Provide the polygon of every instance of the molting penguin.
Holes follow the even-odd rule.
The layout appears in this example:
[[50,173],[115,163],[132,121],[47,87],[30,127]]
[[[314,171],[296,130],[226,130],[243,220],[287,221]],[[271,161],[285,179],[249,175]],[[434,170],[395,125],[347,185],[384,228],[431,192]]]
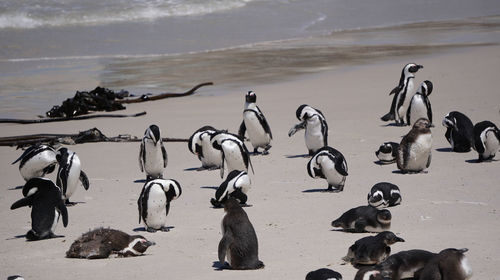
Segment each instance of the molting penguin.
[[220,168],[222,164],[222,156],[221,151],[214,148],[213,147],[210,141],[212,136],[218,131],[211,126],[204,126],[199,129],[189,138],[188,143],[188,148],[192,154],[197,155],[202,164],[202,166],[199,170],[207,169],[211,170]]
[[384,142],[375,153],[381,164],[390,164],[396,162],[397,152],[399,148],[399,143],[391,142]]
[[220,169],[220,175],[222,179],[224,176],[224,166],[226,163],[228,172],[235,170],[249,171],[248,170],[249,165],[253,170],[248,150],[243,141],[236,135],[223,131],[219,131],[211,136],[211,141],[213,148],[221,151],[222,157],[222,165]]
[[118,230],[106,228],[98,228],[83,234],[83,235],[74,241],[66,253],[66,258],[75,258],[98,259],[106,258],[110,256],[110,254],[116,254],[121,257],[140,256],[151,246],[156,243],[146,240],[142,235],[130,235],[124,232]]
[[218,245],[218,256],[220,264],[224,266],[226,258],[231,269],[241,270],[256,269],[264,268],[263,262],[258,259],[258,240],[254,229],[246,213],[235,198],[229,197],[224,205],[224,209],[226,213],[222,221],[222,234],[223,236]]
[[378,209],[395,206],[400,204],[402,199],[399,188],[395,185],[391,183],[385,182],[380,182],[373,186],[368,194],[367,201],[368,199],[368,204]]
[[423,250],[413,249],[415,250],[402,251],[395,254],[391,255],[384,261],[374,266],[371,270],[379,271],[382,278],[379,279],[390,279],[397,280],[409,278],[413,278],[415,273],[416,272],[421,269],[437,254],[433,253]]
[[301,122],[293,127],[289,130],[288,135],[290,137],[295,134],[298,130],[305,129],[305,141],[310,157],[321,148],[328,145],[328,126],[325,118],[322,112],[319,110],[304,104],[298,107],[296,111],[296,116]]
[[154,179],[145,184],[137,201],[139,213],[139,223],[141,223],[141,217],[144,222],[147,232],[156,232],[157,230],[168,231],[168,228],[165,227],[166,219],[169,212],[170,204],[171,201],[177,199],[183,193],[180,184],[175,180],[171,179],[167,180],[163,179]]
[[343,190],[348,170],[347,164],[345,159],[343,155],[337,150],[328,146],[326,146],[318,150],[309,161],[307,165],[307,170],[310,177],[315,178],[322,178],[326,179],[328,186],[327,191],[338,192]]
[[429,167],[431,160],[432,137],[431,133],[429,120],[422,118],[417,120],[408,134],[403,137],[398,150],[397,163],[398,168],[404,173],[411,172],[420,172]]
[[24,198],[21,199],[12,204],[11,210],[26,206],[31,206],[31,217],[32,229],[26,233],[26,237],[29,241],[58,237],[53,233],[60,217],[62,217],[64,227],[66,227],[68,223],[68,214],[60,189],[49,179],[36,177],[27,181],[22,190]]
[[215,198],[211,198],[211,203],[215,208],[219,208],[223,207],[226,200],[230,197],[237,199],[239,203],[245,205],[247,200],[247,193],[250,187],[251,181],[246,171],[233,170],[229,173],[227,177],[217,190],[215,194]]
[[167,165],[167,154],[160,134],[160,130],[158,126],[154,125],[150,125],[147,130],[146,130],[141,143],[139,157],[139,164],[141,172],[146,172],[147,176],[147,180],[159,178],[163,178],[163,173]]
[[379,263],[385,260],[389,256],[391,251],[390,246],[391,245],[397,242],[404,242],[404,239],[397,236],[392,232],[388,231],[384,231],[379,233],[375,236],[368,236],[357,240],[354,244],[349,247],[347,255],[342,259],[349,262],[355,266],[360,265],[374,265]]
[[407,112],[407,125],[413,125],[418,119],[423,118],[427,118],[430,122],[432,127],[433,118],[432,120],[432,113],[431,104],[429,98],[430,93],[431,95],[433,88],[433,83],[427,80],[421,83],[421,85],[419,89],[413,96],[410,101],[409,106]]
[[464,253],[468,251],[466,248],[460,249],[449,248],[441,251],[438,255],[433,257],[419,273],[419,280],[466,280],[472,278],[472,270]]
[[407,107],[406,103],[408,103],[409,98],[414,92],[414,82],[413,80],[417,71],[423,67],[422,65],[418,65],[414,63],[409,63],[403,68],[399,82],[398,86],[397,86],[391,91],[389,95],[395,94],[391,104],[390,112],[380,118],[384,121],[395,120],[398,125],[404,125],[405,108]]
[[257,149],[260,147],[265,150],[261,153],[264,155],[268,154],[268,151],[271,147],[272,133],[269,125],[263,113],[256,104],[256,94],[252,91],[248,91],[245,98],[246,101],[244,107],[243,116],[243,120],[240,126],[238,134],[243,140],[246,132],[254,149],[254,154],[258,153]]
[[478,162],[480,162],[493,159],[500,146],[500,131],[495,124],[489,121],[483,121],[476,124],[473,129],[474,135],[474,146],[479,155]]
[[70,203],[69,199],[75,191],[79,181],[81,182],[85,190],[88,190],[89,186],[89,180],[87,176],[81,168],[80,160],[77,154],[71,151],[66,148],[61,148],[57,150],[56,158],[59,164],[56,183],[62,190],[63,197],[67,205],[72,205],[76,203]]
[[342,275],[339,273],[330,269],[324,268],[322,268],[317,270],[309,272],[306,276],[305,280],[342,280]]
[[381,232],[389,229],[390,228],[392,216],[389,210],[385,209],[379,210],[372,206],[359,206],[351,209],[342,214],[339,218],[335,220],[331,223],[333,227],[337,228],[339,227],[346,231],[351,231],[359,233],[364,232]]
[[32,178],[37,177],[43,177],[47,174],[49,174],[54,171],[57,163],[56,154],[55,150],[51,147],[47,145],[34,145],[26,149],[20,157],[11,164],[14,164],[20,161],[19,168],[20,173],[23,178],[27,181]]
[[473,146],[474,140],[474,126],[471,120],[464,114],[460,112],[456,111],[452,111],[445,116],[441,124],[446,127],[446,131],[445,136],[448,141],[451,145],[452,150],[455,152],[469,152]]

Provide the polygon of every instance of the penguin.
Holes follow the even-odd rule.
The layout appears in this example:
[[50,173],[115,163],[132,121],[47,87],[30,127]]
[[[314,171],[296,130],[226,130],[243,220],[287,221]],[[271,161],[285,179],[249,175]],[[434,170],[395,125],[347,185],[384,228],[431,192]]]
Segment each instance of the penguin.
[[438,253],[438,255],[433,257],[423,268],[419,273],[419,278],[415,279],[426,280],[466,280],[471,278],[473,273],[468,261],[464,253],[469,250],[466,248],[461,249],[449,248]]
[[296,116],[301,122],[292,127],[288,132],[288,136],[290,137],[295,134],[298,130],[305,129],[305,135],[304,133],[306,147],[307,147],[310,157],[321,148],[328,145],[328,126],[325,117],[321,111],[310,106],[303,104],[296,109]]
[[246,171],[232,170],[228,175],[226,179],[222,183],[217,190],[215,194],[215,198],[211,198],[211,204],[216,208],[222,208],[225,202],[229,197],[233,197],[238,200],[241,205],[246,205],[247,198],[247,194],[250,187],[251,181]]
[[224,166],[226,163],[228,172],[235,170],[249,171],[248,170],[249,165],[253,170],[248,150],[243,141],[236,135],[223,131],[219,131],[211,136],[212,147],[222,152],[221,153],[222,164],[220,170],[220,177],[223,178],[224,176]]
[[390,164],[396,162],[397,152],[397,151],[399,147],[399,143],[391,142],[384,142],[375,153],[381,164]]
[[337,228],[341,228],[345,231],[350,231],[358,233],[365,232],[380,232],[391,229],[390,228],[392,216],[389,210],[385,209],[379,210],[372,206],[368,205],[369,206],[360,206],[349,210],[344,213],[336,220],[332,221],[331,226]]
[[500,131],[495,124],[489,121],[483,121],[476,124],[473,129],[474,135],[474,146],[479,156],[477,161],[480,162],[493,159],[500,146]]
[[164,146],[160,133],[159,127],[153,124],[149,126],[145,133],[141,142],[140,148],[139,159],[139,164],[141,172],[146,172],[147,176],[147,180],[159,178],[163,178],[163,173],[167,165],[167,153]]
[[348,174],[348,170],[347,163],[343,155],[337,150],[331,147],[327,146],[318,150],[309,161],[307,165],[307,170],[310,177],[315,178],[322,178],[326,179],[328,186],[326,191],[335,192],[339,192],[343,191],[344,186],[346,178]]
[[342,275],[339,273],[330,269],[324,268],[322,268],[317,270],[309,272],[306,276],[305,280],[342,280]]
[[13,276],[9,276],[8,275],[7,280],[24,280],[24,278],[22,276],[18,275],[11,275]]
[[406,103],[408,103],[409,99],[414,92],[414,82],[415,74],[418,70],[423,68],[424,66],[413,63],[409,63],[402,68],[401,76],[398,85],[388,94],[390,95],[394,94],[389,113],[380,118],[383,121],[395,120],[397,125],[404,125],[405,108],[407,107]]
[[264,267],[264,263],[258,259],[258,240],[253,226],[246,213],[235,198],[229,197],[224,205],[225,215],[222,221],[222,237],[218,246],[218,256],[220,264],[224,266],[226,258],[231,269],[240,270],[260,269]]
[[391,245],[397,242],[405,242],[405,240],[397,236],[391,231],[383,231],[374,236],[368,236],[357,240],[354,244],[349,247],[347,255],[343,259],[344,261],[349,262],[355,266],[362,265],[374,265],[379,263],[385,260],[390,254],[391,250],[390,245]]
[[116,254],[121,257],[139,256],[144,254],[147,249],[156,243],[147,240],[147,239],[140,235],[130,235],[122,231],[108,228],[98,228],[83,234],[73,242],[66,254],[66,258],[74,258],[97,259],[107,258],[112,254]]
[[210,142],[211,136],[215,134],[218,130],[210,126],[203,126],[194,132],[192,136],[188,139],[188,148],[191,153],[197,155],[203,166],[197,170],[206,170],[204,169],[212,170],[220,168],[222,164],[222,156],[221,151],[214,148]]
[[272,133],[269,125],[263,113],[256,104],[256,94],[252,91],[248,91],[245,97],[245,102],[243,114],[243,120],[240,126],[238,134],[241,139],[244,139],[245,133],[246,131],[248,133],[248,137],[254,149],[253,153],[258,155],[258,148],[263,148],[262,155],[267,155],[271,147]]
[[403,137],[398,150],[397,161],[397,166],[404,174],[409,172],[416,173],[421,172],[430,166],[431,160],[432,137],[429,120],[422,118],[417,120],[408,134]]
[[32,241],[58,237],[53,232],[61,216],[65,228],[68,224],[68,213],[60,190],[51,180],[44,178],[36,177],[27,181],[22,190],[24,198],[21,199],[12,204],[10,209],[13,210],[25,206],[29,206],[32,208],[31,213],[31,217],[32,229],[26,233],[27,240]]
[[76,153],[71,151],[66,148],[62,147],[57,150],[56,160],[57,159],[59,166],[57,176],[56,185],[60,187],[62,191],[63,197],[65,200],[66,205],[74,205],[75,203],[70,202],[69,199],[75,191],[79,181],[81,182],[85,190],[89,190],[89,180],[87,176],[83,170],[81,170],[81,165],[79,157]]
[[158,230],[165,231],[169,231],[167,227],[165,227],[166,219],[169,212],[170,204],[171,201],[176,199],[181,196],[182,192],[181,186],[176,180],[170,179],[169,180],[163,179],[155,179],[145,183],[138,200],[139,222],[143,221],[148,232],[155,232]]
[[385,182],[381,182],[374,185],[371,189],[367,196],[368,204],[378,209],[395,206],[400,204],[402,200],[400,190],[397,185],[391,183]]
[[430,261],[434,258],[437,254],[423,250],[413,249],[414,250],[402,251],[395,254],[389,256],[387,259],[370,269],[381,272],[379,275],[385,279],[389,279],[398,280],[408,278],[413,278],[416,272],[420,270]]
[[433,89],[433,85],[431,81],[427,80],[422,82],[420,87],[417,91],[413,96],[410,101],[406,115],[407,125],[412,125],[420,118],[427,118],[430,122],[433,127],[432,111],[431,104],[429,99],[429,95],[431,94]]
[[368,267],[366,268],[362,268],[358,270],[355,276],[354,280],[385,280],[382,276],[380,271],[372,267]]
[[445,116],[442,122],[442,124],[446,129],[445,137],[450,144],[453,151],[461,153],[469,152],[474,145],[474,126],[471,120],[464,114],[460,112],[456,111],[452,111]]
[[19,168],[20,173],[26,182],[27,181],[32,178],[37,177],[42,177],[53,172],[57,164],[56,156],[56,152],[51,146],[40,144],[36,144],[38,145],[33,145],[26,149],[20,157],[11,164],[14,164],[20,161]]

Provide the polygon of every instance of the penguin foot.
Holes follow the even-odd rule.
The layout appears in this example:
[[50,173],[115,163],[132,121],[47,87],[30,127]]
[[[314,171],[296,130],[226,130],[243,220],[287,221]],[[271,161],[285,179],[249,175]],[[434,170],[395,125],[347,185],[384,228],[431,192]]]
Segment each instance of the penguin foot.
[[73,206],[77,204],[76,202],[70,202],[69,199],[66,199],[65,204],[67,206]]
[[160,229],[162,232],[169,232],[170,230],[168,227],[164,226]]
[[148,227],[146,228],[147,232],[154,233],[158,230],[155,229],[150,227]]
[[381,117],[381,120],[386,122],[392,120],[396,119],[395,118],[394,114],[390,113],[387,113],[387,114]]
[[261,154],[264,155],[269,155],[269,151],[268,150],[264,150],[264,152],[263,150]]
[[214,208],[222,208],[223,206],[223,204],[215,199],[216,198],[212,198],[210,201]]

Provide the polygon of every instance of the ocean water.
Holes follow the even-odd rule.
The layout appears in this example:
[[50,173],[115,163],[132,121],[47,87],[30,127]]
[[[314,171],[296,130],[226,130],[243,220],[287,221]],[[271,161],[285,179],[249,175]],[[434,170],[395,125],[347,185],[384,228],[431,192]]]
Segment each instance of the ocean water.
[[2,0],[0,4],[0,117],[33,117],[40,115],[79,90],[90,90],[99,85],[118,90],[125,89],[135,94],[183,91],[198,83],[212,81],[217,85],[203,90],[204,94],[217,94],[225,92],[245,92],[253,84],[279,81],[299,75],[347,65],[365,63],[373,59],[411,53],[419,54],[443,51],[449,48],[488,44],[498,44],[500,40],[500,2],[496,0],[380,0],[372,1],[350,0],[88,0]]

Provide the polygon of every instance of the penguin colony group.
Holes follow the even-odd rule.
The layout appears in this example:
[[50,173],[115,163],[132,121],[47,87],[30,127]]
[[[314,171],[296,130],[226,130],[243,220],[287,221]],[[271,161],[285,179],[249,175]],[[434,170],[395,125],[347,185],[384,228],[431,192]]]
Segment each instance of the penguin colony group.
[[[201,166],[198,171],[219,169],[222,181],[207,205],[224,209],[225,214],[222,220],[222,234],[218,247],[219,268],[241,270],[264,268],[264,263],[259,259],[257,234],[245,210],[251,184],[250,172],[255,177],[251,159],[252,155],[269,155],[273,138],[270,126],[264,114],[256,104],[257,95],[250,90],[245,96],[243,118],[237,134],[207,125],[195,130],[188,141],[188,150],[200,160]],[[355,280],[382,279],[470,279],[473,274],[465,255],[466,249],[447,248],[435,253],[419,249],[391,253],[391,246],[398,242],[409,242],[390,231],[392,215],[388,208],[399,205],[402,201],[402,195],[398,186],[389,182],[381,182],[374,185],[368,193],[366,205],[358,206],[341,213],[330,223],[335,230],[356,233],[377,233],[360,238],[351,245],[346,244],[346,254],[343,260],[358,269]],[[31,229],[25,236],[30,241],[58,237],[53,231],[61,217],[64,228],[69,224],[68,206],[75,205],[69,199],[80,184],[88,191],[90,184],[86,174],[82,171],[79,156],[63,146],[56,150],[48,145],[34,145],[26,150],[13,164],[19,162],[19,172],[26,182],[22,189],[22,198],[12,204],[11,209],[27,206],[31,207]],[[414,76],[424,66],[409,62],[403,69],[399,83],[389,94],[394,94],[389,113],[381,117],[382,121],[394,121],[397,126],[410,125],[411,129],[401,140],[395,142],[388,138],[375,153],[379,164],[395,164],[401,173],[424,173],[431,165],[431,155],[433,118],[429,96],[433,90],[433,82],[426,80],[414,91]],[[145,173],[146,181],[138,197],[137,204],[139,221],[147,232],[168,231],[167,220],[171,202],[182,195],[181,184],[175,179],[163,179],[168,160],[160,128],[153,124],[146,129],[139,148],[139,170]],[[303,166],[309,177],[326,179],[327,186],[324,192],[343,192],[348,174],[347,158],[338,150],[328,145],[328,127],[325,115],[320,110],[304,103],[298,107],[295,114],[299,122],[288,131],[289,138],[303,129],[307,153],[303,157],[311,157]],[[445,136],[454,152],[464,153],[474,149],[478,154],[478,162],[492,160],[500,147],[500,131],[491,121],[482,121],[474,125],[466,115],[453,110],[443,118],[442,125],[446,127]],[[83,234],[73,242],[67,252],[65,257],[91,259],[106,258],[112,254],[124,257],[142,255],[154,243],[139,235],[130,235],[120,230],[108,228],[97,228]],[[305,280],[332,279],[342,279],[342,274],[327,268],[321,268],[305,273]],[[55,183],[46,177],[58,167]],[[249,141],[253,149],[251,154],[244,141]]]

